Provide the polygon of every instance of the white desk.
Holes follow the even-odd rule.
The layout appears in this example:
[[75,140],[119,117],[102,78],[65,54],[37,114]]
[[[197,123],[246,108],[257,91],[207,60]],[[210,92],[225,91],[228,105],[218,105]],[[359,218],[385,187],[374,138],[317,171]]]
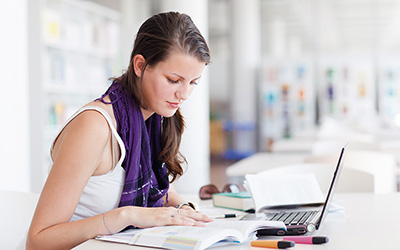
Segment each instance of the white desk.
[[[384,194],[364,194],[359,193],[355,194],[337,194],[334,199],[337,204],[345,207],[345,216],[341,215],[329,214],[322,226],[314,235],[323,235],[329,237],[329,243],[321,245],[304,245],[298,244],[293,248],[288,249],[301,250],[319,249],[322,250],[356,250],[399,249],[397,242],[397,238],[400,234],[400,217],[398,213],[400,210],[400,193]],[[102,242],[94,240],[90,240],[73,249],[78,250],[87,250],[91,249],[96,250],[111,249],[120,250],[127,249],[152,249],[150,248],[140,247],[114,243]],[[264,249],[252,247],[245,244],[240,245],[214,248],[219,250]]]
[[265,170],[280,166],[286,165],[297,164],[303,163],[305,158],[309,156],[309,153],[257,153],[249,157],[239,161],[226,168],[226,173],[229,178],[243,178],[247,174],[255,174]]

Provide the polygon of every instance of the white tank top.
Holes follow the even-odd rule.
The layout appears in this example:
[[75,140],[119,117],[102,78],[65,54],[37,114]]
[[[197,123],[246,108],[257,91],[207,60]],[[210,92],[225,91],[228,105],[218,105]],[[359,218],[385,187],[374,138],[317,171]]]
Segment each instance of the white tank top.
[[[89,110],[95,110],[101,113],[106,119],[112,132],[113,138],[112,142],[114,167],[110,171],[103,175],[95,176],[91,176],[83,191],[75,211],[70,221],[74,221],[94,216],[100,214],[118,207],[122,190],[124,185],[125,175],[125,171],[121,165],[126,155],[126,151],[123,142],[112,123],[111,117],[109,115],[104,109],[96,106],[85,106],[80,109],[73,115],[69,118],[67,122],[63,125],[58,134],[60,134],[67,124],[78,115],[84,111]],[[116,164],[115,162],[115,152],[117,148],[114,145],[116,139],[119,146],[121,154],[120,158]],[[54,145],[54,141],[51,150],[52,151]]]

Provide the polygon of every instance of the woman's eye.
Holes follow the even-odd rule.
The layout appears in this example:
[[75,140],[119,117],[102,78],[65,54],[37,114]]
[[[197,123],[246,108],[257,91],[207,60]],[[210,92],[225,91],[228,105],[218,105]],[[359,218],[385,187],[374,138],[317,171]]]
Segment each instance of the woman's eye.
[[198,85],[198,83],[194,81],[190,83],[193,85]]
[[175,84],[179,82],[179,80],[174,80],[168,79],[169,82]]

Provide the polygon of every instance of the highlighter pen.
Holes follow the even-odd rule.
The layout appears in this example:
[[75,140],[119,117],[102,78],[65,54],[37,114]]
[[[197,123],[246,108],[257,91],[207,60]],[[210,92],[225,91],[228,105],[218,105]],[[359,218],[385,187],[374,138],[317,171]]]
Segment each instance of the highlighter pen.
[[224,215],[219,215],[209,216],[209,217],[217,219],[228,218],[233,218],[237,217],[237,214],[222,214]]
[[279,240],[253,240],[255,241],[251,241],[251,246],[258,247],[272,248],[279,249],[283,249],[296,246],[295,245],[295,242],[291,241]]
[[288,237],[283,237],[283,240],[288,240],[296,242],[294,243],[305,244],[323,244],[328,242],[329,240],[329,238],[324,236],[286,236]]

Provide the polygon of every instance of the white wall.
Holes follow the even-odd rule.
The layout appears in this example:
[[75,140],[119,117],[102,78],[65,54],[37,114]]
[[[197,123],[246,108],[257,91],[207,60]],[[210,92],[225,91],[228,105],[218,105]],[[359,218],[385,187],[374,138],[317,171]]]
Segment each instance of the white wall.
[[0,4],[0,29],[2,33],[2,38],[0,42],[0,62],[1,90],[2,96],[1,100],[2,108],[1,112],[0,133],[0,189],[5,189],[19,191],[30,191],[29,143],[28,84],[28,52],[27,48],[28,44],[27,37],[28,32],[27,25],[27,0],[3,0]]

